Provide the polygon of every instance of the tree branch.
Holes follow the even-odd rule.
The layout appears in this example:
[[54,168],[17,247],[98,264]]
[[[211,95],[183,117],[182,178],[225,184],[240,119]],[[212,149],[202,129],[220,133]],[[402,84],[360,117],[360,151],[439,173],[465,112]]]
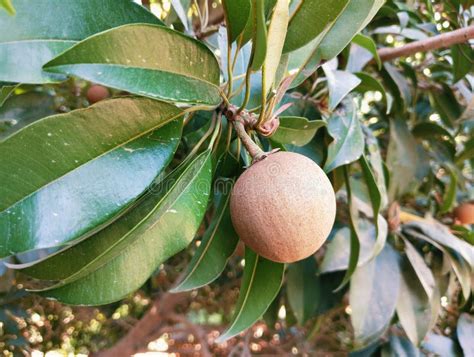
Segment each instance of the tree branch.
[[389,61],[393,59],[412,55],[418,52],[426,52],[442,48],[446,48],[458,44],[464,43],[474,38],[474,25],[463,28],[431,37],[423,40],[415,41],[400,47],[392,48],[383,48],[378,50],[378,53],[382,61]]

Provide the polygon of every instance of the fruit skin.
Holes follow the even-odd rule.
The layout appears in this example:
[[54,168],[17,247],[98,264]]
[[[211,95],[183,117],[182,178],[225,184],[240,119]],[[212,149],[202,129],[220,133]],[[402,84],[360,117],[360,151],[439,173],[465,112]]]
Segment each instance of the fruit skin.
[[457,207],[454,211],[454,214],[456,218],[459,222],[460,223],[464,225],[467,224],[474,224],[474,203],[472,203],[466,202]]
[[89,103],[93,104],[109,97],[110,95],[109,91],[106,87],[99,85],[92,85],[87,91],[87,92],[86,96],[89,102]]
[[320,248],[327,238],[332,228],[335,219],[336,209],[336,201],[334,192],[330,182],[323,170],[311,160],[300,154],[288,152],[277,152],[254,164],[241,175],[234,186],[230,203],[231,216],[234,228],[243,242],[261,256],[276,262],[289,263],[303,259],[311,255]]

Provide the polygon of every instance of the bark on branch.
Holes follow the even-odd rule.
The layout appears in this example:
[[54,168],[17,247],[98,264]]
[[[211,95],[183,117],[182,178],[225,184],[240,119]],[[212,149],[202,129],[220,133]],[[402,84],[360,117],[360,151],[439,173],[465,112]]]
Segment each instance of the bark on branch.
[[469,40],[474,38],[474,25],[472,25],[467,27],[452,31],[421,40],[412,42],[403,46],[394,48],[383,48],[378,50],[378,53],[382,61],[389,61],[393,59],[412,55],[418,52],[426,52],[442,48],[447,48],[457,44],[465,43]]

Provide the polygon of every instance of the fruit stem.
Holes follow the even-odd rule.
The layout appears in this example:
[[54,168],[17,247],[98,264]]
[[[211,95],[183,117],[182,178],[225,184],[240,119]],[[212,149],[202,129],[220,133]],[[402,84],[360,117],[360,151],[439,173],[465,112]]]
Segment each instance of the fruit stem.
[[238,120],[231,120],[232,124],[235,130],[237,135],[241,140],[247,151],[248,151],[254,162],[262,158],[265,154],[263,150],[254,142],[248,134],[242,122]]

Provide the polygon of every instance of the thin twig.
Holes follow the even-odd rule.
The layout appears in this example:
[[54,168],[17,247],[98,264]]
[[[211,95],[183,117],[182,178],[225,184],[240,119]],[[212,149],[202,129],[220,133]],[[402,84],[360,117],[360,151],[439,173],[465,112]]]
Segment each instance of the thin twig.
[[383,61],[389,61],[396,58],[409,56],[419,52],[426,52],[442,48],[447,48],[457,44],[465,43],[469,40],[474,38],[474,25],[438,35],[425,39],[413,42],[399,47],[391,48],[383,48],[378,50],[379,57]]

